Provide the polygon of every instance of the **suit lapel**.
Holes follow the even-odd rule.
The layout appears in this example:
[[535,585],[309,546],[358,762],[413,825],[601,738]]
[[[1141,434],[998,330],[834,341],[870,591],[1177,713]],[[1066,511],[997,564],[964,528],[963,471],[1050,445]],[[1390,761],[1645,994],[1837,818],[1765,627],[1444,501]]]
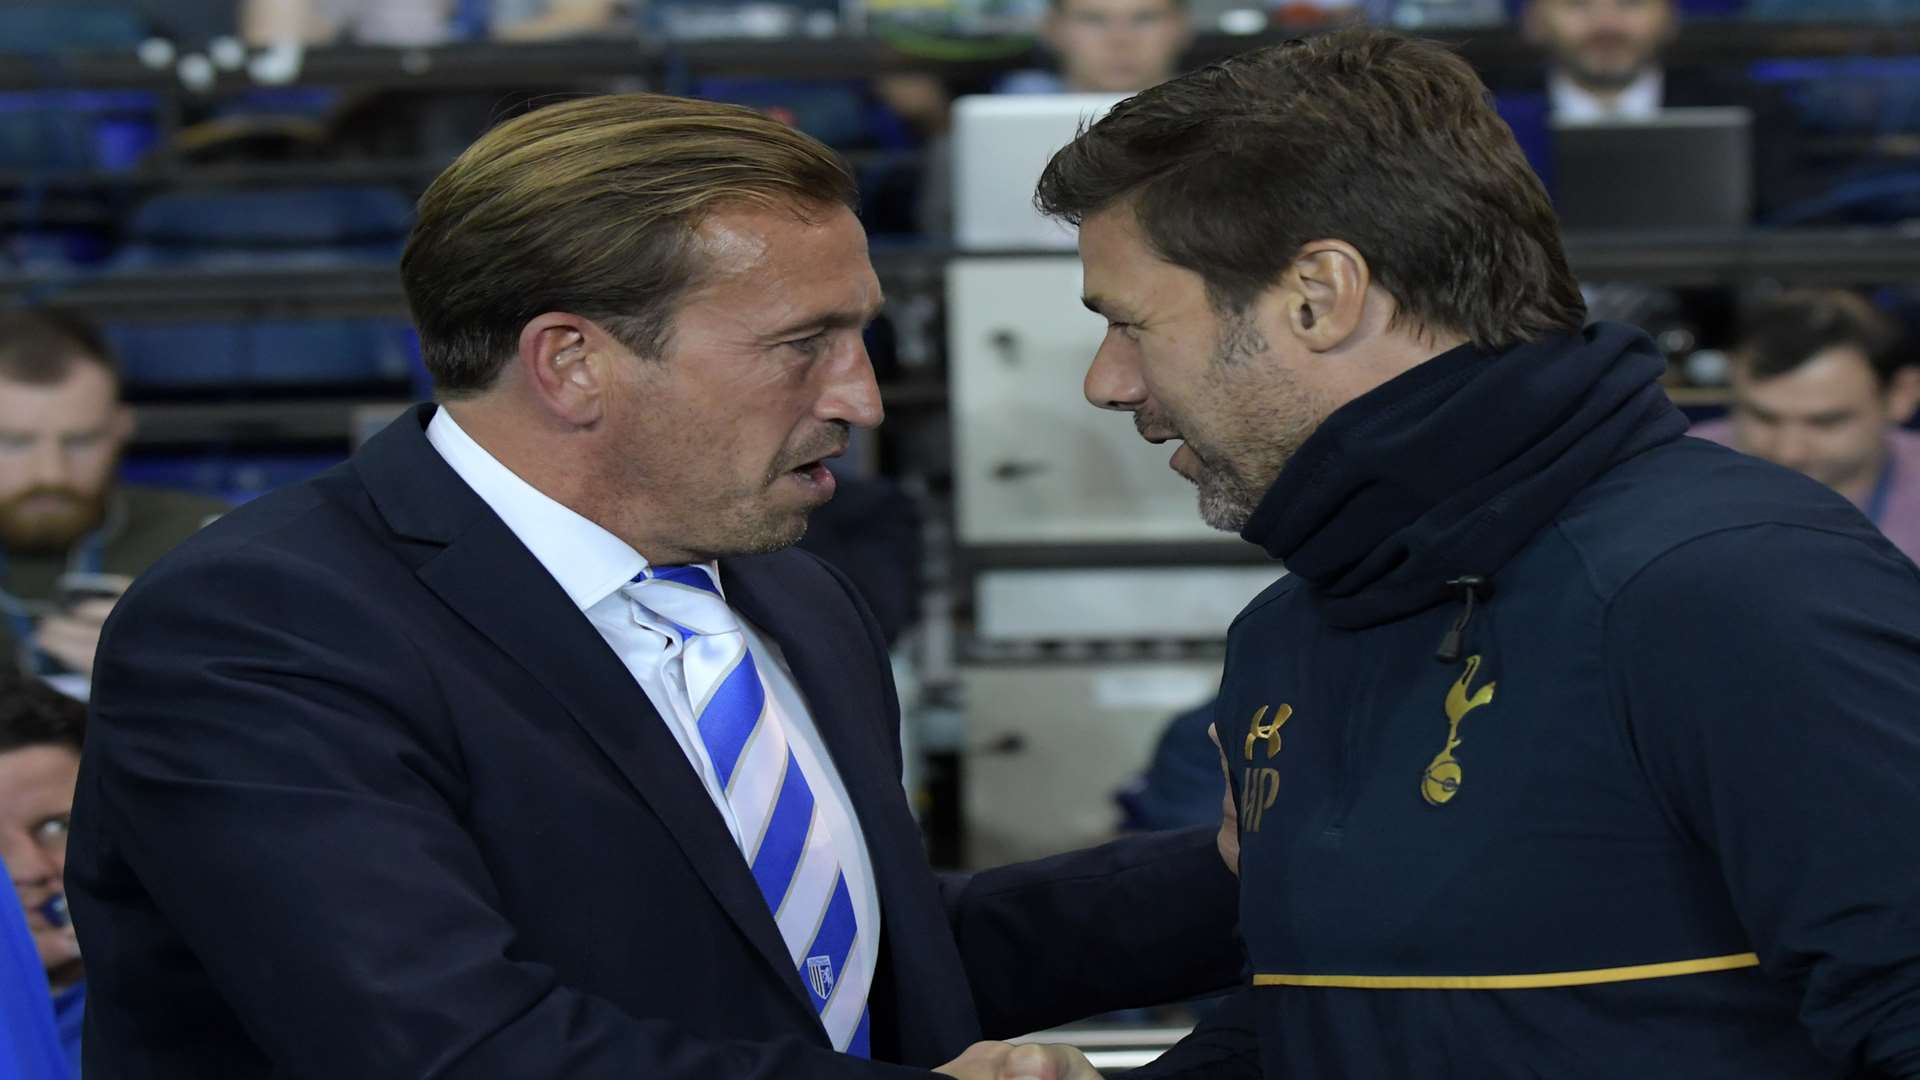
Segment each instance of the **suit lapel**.
[[[403,534],[444,541],[446,546],[417,567],[418,578],[465,621],[536,679],[582,728],[665,825],[714,898],[773,968],[809,1021],[816,1013],[753,877],[707,791],[649,699],[599,633],[506,525],[465,485],[420,433],[430,410],[403,417],[367,447],[356,466],[385,517]],[[432,503],[411,501],[431,491]],[[825,1039],[817,1022],[805,1027]]]
[[[895,761],[880,739],[888,689],[872,679],[876,660],[863,626],[854,620],[834,617],[852,609],[832,578],[802,554],[785,552],[722,562],[722,575],[729,604],[779,645],[857,813],[877,870],[891,852],[905,804]],[[918,856],[917,830],[913,844]]]
[[893,985],[897,996],[889,1003],[872,999],[894,1023],[901,1062],[943,1062],[978,1037],[979,1023],[969,996],[963,966],[917,826],[908,807],[894,751],[886,740],[898,737],[890,673],[876,670],[879,658],[841,583],[809,556],[791,551],[723,562],[721,568],[728,601],[736,611],[778,643],[851,800],[867,844],[883,913],[882,953],[898,976],[876,986]]

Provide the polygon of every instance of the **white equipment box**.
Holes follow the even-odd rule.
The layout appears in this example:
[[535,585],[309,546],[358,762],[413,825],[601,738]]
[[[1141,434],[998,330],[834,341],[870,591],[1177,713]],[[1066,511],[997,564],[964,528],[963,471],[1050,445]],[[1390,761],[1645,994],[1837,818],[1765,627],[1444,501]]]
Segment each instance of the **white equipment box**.
[[953,110],[953,173],[955,241],[965,250],[1073,250],[1077,243],[1072,227],[1042,216],[1032,204],[1038,179],[1055,153],[1074,139],[1082,125],[1098,118],[1127,95],[1075,94],[965,96],[956,100]]
[[1140,438],[1128,414],[1098,409],[1086,401],[1082,389],[1087,368],[1104,335],[1105,323],[1080,303],[1081,272],[1077,256],[956,259],[948,271],[949,364],[954,433],[958,539],[964,544],[1184,542],[1218,540],[1228,548],[1242,542],[1210,528],[1198,517],[1195,488],[1169,468],[1173,445],[1153,446]]
[[966,759],[963,787],[968,866],[981,867],[1039,857],[1102,842],[1113,836],[1121,814],[1113,795],[1143,770],[1170,718],[1211,698],[1217,690],[1221,664],[1216,661],[982,665],[963,669],[968,744],[976,749]]

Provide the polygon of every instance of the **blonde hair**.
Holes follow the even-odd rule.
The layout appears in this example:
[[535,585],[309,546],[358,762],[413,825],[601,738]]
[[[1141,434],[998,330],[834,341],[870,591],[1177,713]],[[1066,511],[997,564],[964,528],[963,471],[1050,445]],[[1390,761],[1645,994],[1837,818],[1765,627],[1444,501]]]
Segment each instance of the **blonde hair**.
[[655,94],[624,94],[579,99],[530,112],[491,129],[439,175],[422,196],[400,269],[428,371],[442,397],[464,397],[489,388],[516,350],[523,325],[545,311],[565,311],[593,320],[638,354],[657,357],[666,344],[677,302],[699,283],[705,269],[693,233],[708,215],[731,204],[782,206],[804,218],[826,207],[858,205],[855,181],[837,154],[816,140],[751,109]]

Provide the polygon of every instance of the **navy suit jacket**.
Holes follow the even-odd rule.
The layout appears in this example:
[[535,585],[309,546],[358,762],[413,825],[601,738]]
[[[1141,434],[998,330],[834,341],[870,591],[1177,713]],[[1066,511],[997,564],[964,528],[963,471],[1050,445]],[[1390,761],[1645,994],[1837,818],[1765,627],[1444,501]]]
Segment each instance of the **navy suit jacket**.
[[960,878],[930,872],[899,782],[898,708],[879,631],[842,576],[798,550],[721,562],[729,601],[783,648],[857,811],[873,856],[884,929],[872,1005],[874,1062],[833,1054],[749,870],[681,749],[618,658],[523,546],[425,440],[428,406],[402,417],[340,469],[232,512],[159,563],[124,597],[103,637],[67,874],[91,983],[85,1050],[89,1078],[567,1078],[783,1080],[920,1076],[982,1037],[1005,1037],[1108,1009],[1178,998],[1229,984],[1240,975],[1235,883],[1214,854],[1208,830],[1157,836]]

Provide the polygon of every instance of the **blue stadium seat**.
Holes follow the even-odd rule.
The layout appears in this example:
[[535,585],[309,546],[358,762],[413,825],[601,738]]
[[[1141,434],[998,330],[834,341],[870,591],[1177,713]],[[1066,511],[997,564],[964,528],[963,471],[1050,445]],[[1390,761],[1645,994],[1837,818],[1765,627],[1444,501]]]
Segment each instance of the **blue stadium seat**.
[[344,454],[274,454],[221,451],[201,454],[130,455],[120,469],[121,480],[134,485],[189,491],[240,503],[284,486],[303,481],[343,461]]
[[[1858,57],[1766,60],[1752,65],[1749,76],[1757,83],[1773,87],[1786,98],[1809,148],[1829,147],[1805,161],[1808,194],[1770,212],[1769,225],[1869,225],[1899,223],[1920,217],[1920,172],[1906,153],[1881,150],[1905,140],[1887,140],[1888,136],[1910,137],[1920,132],[1920,59]],[[1920,0],[1899,0],[1905,10],[1920,13]]]
[[0,3],[0,53],[47,53],[71,50],[98,50],[135,47],[148,35],[149,29],[140,13],[127,7],[71,0],[60,3]]
[[1747,0],[1747,13],[1755,19],[1824,21],[1828,22],[1885,20],[1890,21],[1908,20],[1920,15],[1920,0]]
[[875,141],[879,109],[866,99],[864,85],[850,81],[834,80],[807,81],[753,78],[705,78],[696,81],[690,89],[692,96],[750,107],[776,116],[792,126],[838,149],[867,145]]
[[128,169],[136,165],[158,140],[157,95],[143,91],[37,91],[0,92],[0,168],[22,170]]
[[105,262],[114,252],[114,239],[109,229],[99,226],[62,225],[42,223],[18,226],[0,235],[0,268],[56,276],[63,275],[78,267],[90,267]]
[[300,319],[235,322],[151,322],[112,324],[106,330],[121,358],[127,384],[136,394],[213,388],[230,389],[316,388],[374,383],[411,383],[417,347],[410,327],[401,320]]
[[413,212],[412,201],[397,191],[377,186],[303,189],[174,191],[152,197],[135,212],[128,226],[129,245],[118,261],[121,266],[141,268],[187,265],[228,267],[327,266],[367,261],[391,261],[402,250]]
[[[1736,16],[1744,13],[1755,0],[1678,0],[1678,7],[1683,17],[1717,17]],[[1526,0],[1507,0],[1507,8],[1510,16],[1517,19],[1520,14]],[[1827,0],[1817,0],[1824,5]]]

